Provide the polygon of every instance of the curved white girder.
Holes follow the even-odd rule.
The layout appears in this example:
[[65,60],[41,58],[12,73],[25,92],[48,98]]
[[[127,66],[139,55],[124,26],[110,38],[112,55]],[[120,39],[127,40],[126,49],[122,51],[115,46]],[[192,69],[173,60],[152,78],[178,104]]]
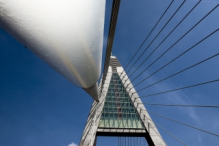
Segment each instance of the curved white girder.
[[100,74],[101,68],[103,37],[105,9],[105,0],[46,0],[37,0],[33,1],[27,0],[0,0],[0,26],[25,46],[49,65],[71,82],[77,86],[88,90],[97,101],[97,90],[95,86]]

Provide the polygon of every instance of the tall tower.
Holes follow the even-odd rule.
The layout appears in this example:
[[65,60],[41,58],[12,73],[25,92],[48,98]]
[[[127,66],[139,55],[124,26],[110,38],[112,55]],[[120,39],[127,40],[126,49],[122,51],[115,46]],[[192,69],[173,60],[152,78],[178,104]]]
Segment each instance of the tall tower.
[[121,65],[118,60],[115,56],[111,56],[108,68],[108,72],[101,78],[106,80],[102,83],[102,79],[99,85],[99,102],[94,101],[92,105],[84,131],[80,142],[80,146],[95,146],[96,144],[97,136],[116,136],[139,137],[145,137],[147,141],[149,146],[166,146],[166,145],[155,125],[150,117],[137,93],[133,86]]

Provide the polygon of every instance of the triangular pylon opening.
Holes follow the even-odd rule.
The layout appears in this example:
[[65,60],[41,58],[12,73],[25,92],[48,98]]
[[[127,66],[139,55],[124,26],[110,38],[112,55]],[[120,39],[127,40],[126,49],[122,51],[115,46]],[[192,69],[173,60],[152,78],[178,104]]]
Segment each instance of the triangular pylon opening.
[[145,128],[130,98],[118,74],[117,73],[113,73],[111,77],[110,83],[106,97],[100,120],[98,126],[102,128],[134,128],[145,129]]

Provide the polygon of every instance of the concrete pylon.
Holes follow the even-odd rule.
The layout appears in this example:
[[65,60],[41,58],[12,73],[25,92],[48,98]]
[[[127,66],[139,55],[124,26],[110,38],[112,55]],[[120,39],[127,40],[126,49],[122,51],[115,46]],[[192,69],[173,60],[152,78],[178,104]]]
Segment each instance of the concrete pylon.
[[99,102],[94,101],[91,110],[80,142],[80,146],[95,146],[96,144],[97,136],[116,136],[139,137],[145,137],[147,141],[149,146],[166,146],[166,144],[159,133],[159,132],[145,108],[141,100],[133,87],[133,86],[125,72],[123,68],[120,64],[118,60],[115,56],[111,56],[108,71],[106,75],[105,81],[103,86],[101,85],[102,81],[100,82],[99,86]]

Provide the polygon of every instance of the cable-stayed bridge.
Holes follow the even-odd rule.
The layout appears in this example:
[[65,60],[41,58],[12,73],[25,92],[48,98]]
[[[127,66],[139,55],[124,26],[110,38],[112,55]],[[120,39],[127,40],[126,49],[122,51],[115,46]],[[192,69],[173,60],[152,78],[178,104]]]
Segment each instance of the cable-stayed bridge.
[[[217,45],[209,45],[217,39],[218,31],[218,25],[214,20],[218,10],[218,5],[217,1],[212,3],[206,10],[200,12],[200,7],[204,7],[205,1],[198,1],[190,2],[185,0],[180,2],[172,0],[162,6],[163,10],[159,17],[156,17],[156,21],[138,47],[133,49],[132,53],[124,51],[123,56],[129,56],[129,62],[123,63],[120,55],[114,54],[118,57],[118,61],[112,61],[114,57],[111,56],[112,48],[116,51],[113,45],[115,33],[120,19],[119,14],[119,8],[125,3],[115,0],[112,5],[112,11],[110,23],[106,53],[104,60],[104,65],[102,79],[99,84],[98,92],[94,94],[94,90],[97,91],[97,86],[92,84],[96,81],[88,86],[83,85],[84,90],[88,92],[95,99],[100,101],[93,104],[88,120],[89,125],[85,127],[85,131],[82,137],[80,145],[95,145],[96,136],[118,136],[118,145],[129,145],[146,144],[146,140],[141,137],[145,137],[149,145],[172,145],[165,140],[164,135],[168,135],[177,141],[179,145],[191,145],[185,141],[183,137],[175,136],[178,134],[168,130],[171,125],[163,127],[161,121],[166,120],[179,124],[179,130],[184,130],[183,126],[208,134],[214,137],[218,137],[218,133],[200,126],[188,123],[183,119],[179,117],[174,117],[168,116],[170,112],[174,112],[174,108],[178,108],[183,109],[188,108],[187,113],[191,116],[192,112],[191,108],[201,108],[205,110],[217,110],[218,106],[217,102],[192,102],[186,99],[182,101],[178,93],[188,90],[199,89],[205,90],[205,86],[211,86],[216,85],[219,80],[217,77],[212,75],[212,78],[206,78],[207,75],[200,72],[192,73],[197,67],[207,71],[206,66],[213,70],[210,64],[216,64],[218,55]],[[179,86],[174,86],[174,78],[178,84],[187,78],[189,72],[190,80]],[[201,13],[192,21],[191,16],[198,11]],[[176,67],[176,61],[181,62],[177,69],[167,69]],[[151,100],[158,97],[168,99]],[[170,107],[168,114],[164,113],[168,107]],[[158,109],[164,109],[160,112],[153,112]],[[188,57],[192,53],[193,61]],[[89,137],[89,132],[92,132],[93,137]],[[188,19],[191,25],[186,26]],[[93,125],[97,129],[92,129],[90,125]],[[201,80],[191,80],[196,77]],[[176,100],[170,98],[176,95]],[[168,82],[170,86],[163,86]],[[172,52],[178,49],[177,53]],[[200,30],[205,33],[200,34]],[[119,93],[120,88],[123,93]],[[95,104],[100,105],[95,108]],[[128,130],[122,132],[121,129]],[[135,132],[130,132],[130,130],[135,130]],[[84,140],[88,137],[89,141]],[[154,90],[150,89],[154,86]],[[154,120],[148,115],[151,115]],[[168,41],[170,38],[172,42]],[[211,50],[207,47],[213,48]],[[204,50],[210,50],[205,52]],[[183,76],[185,73],[187,76]]]

